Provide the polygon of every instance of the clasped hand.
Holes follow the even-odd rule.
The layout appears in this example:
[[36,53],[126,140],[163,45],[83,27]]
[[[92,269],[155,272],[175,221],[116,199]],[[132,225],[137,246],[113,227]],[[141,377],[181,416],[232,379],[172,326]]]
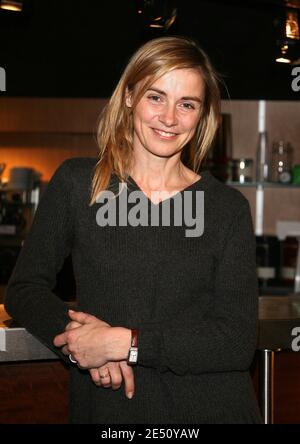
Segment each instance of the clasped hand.
[[[79,368],[88,369],[94,383],[98,386],[107,387],[111,387],[115,390],[120,388],[123,378],[125,385],[125,393],[128,398],[132,398],[134,391],[134,375],[132,367],[127,364],[126,360],[122,359],[118,360],[111,360],[111,350],[115,352],[118,345],[118,327],[112,327],[107,323],[90,314],[69,310],[69,315],[71,320],[67,325],[64,332],[56,336],[53,342],[56,347],[60,347],[63,354],[67,355],[72,354],[73,358],[77,361]],[[121,356],[121,350],[115,354]],[[104,374],[108,374],[108,378],[103,378]]]

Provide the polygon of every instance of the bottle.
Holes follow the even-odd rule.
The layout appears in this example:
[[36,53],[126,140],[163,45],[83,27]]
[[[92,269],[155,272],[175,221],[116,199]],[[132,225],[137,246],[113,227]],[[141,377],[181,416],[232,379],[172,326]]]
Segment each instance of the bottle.
[[256,181],[259,182],[264,182],[268,181],[269,175],[269,163],[268,140],[267,133],[268,132],[264,131],[263,132],[259,132],[258,144],[257,148],[256,161]]
[[290,183],[292,180],[292,158],[293,150],[291,145],[282,141],[273,143],[272,151],[271,172],[271,178],[272,182]]
[[293,184],[298,185],[300,185],[300,164],[297,164],[293,166],[292,173],[292,180]]

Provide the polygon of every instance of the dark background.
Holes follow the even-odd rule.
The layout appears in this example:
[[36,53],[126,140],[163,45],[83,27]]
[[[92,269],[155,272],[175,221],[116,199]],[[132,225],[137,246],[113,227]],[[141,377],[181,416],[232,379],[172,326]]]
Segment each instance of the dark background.
[[195,37],[208,54],[216,68],[221,74],[228,90],[223,86],[222,97],[234,99],[258,99],[299,100],[300,94],[293,91],[291,87],[292,78],[291,73],[293,66],[275,62],[276,39],[275,20],[284,13],[278,2],[270,0],[229,1],[214,0],[208,1],[194,0],[154,1],[159,13],[176,6],[178,11],[177,20],[168,31],[147,28],[145,14],[137,14],[138,9],[145,3],[138,0],[24,0],[24,10],[21,14],[0,10],[0,65],[6,69],[6,92],[2,92],[0,96],[73,97],[109,97],[133,51],[145,40],[161,35],[178,34]]

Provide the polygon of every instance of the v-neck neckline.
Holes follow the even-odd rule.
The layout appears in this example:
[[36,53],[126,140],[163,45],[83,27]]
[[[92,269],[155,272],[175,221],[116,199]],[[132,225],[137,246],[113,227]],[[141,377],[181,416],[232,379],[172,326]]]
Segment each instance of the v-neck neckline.
[[194,188],[197,188],[200,184],[201,186],[206,177],[208,171],[202,171],[204,172],[200,172],[200,179],[189,185],[181,190],[180,190],[171,196],[162,200],[157,203],[154,203],[145,193],[136,182],[131,175],[128,176],[128,180],[134,187],[140,191],[150,204],[154,207],[158,207],[166,202],[187,191]]

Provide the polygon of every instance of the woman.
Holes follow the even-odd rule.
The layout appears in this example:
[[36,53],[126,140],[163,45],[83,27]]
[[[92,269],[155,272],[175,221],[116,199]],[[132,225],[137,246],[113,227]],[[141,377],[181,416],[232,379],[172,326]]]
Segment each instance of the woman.
[[[67,160],[58,168],[41,200],[31,231],[25,243],[7,290],[6,309],[19,322],[67,361],[71,360],[71,422],[76,423],[252,423],[261,422],[249,372],[256,344],[257,308],[257,284],[255,260],[255,244],[248,201],[238,192],[219,182],[207,171],[197,172],[212,143],[220,118],[220,101],[217,77],[206,55],[192,40],[179,37],[164,37],[148,42],[135,53],[124,72],[101,119],[98,134],[100,153],[99,160],[80,158]],[[67,306],[52,293],[57,272],[71,252],[77,289],[77,309],[68,313]],[[125,393],[120,387],[124,381]]]

